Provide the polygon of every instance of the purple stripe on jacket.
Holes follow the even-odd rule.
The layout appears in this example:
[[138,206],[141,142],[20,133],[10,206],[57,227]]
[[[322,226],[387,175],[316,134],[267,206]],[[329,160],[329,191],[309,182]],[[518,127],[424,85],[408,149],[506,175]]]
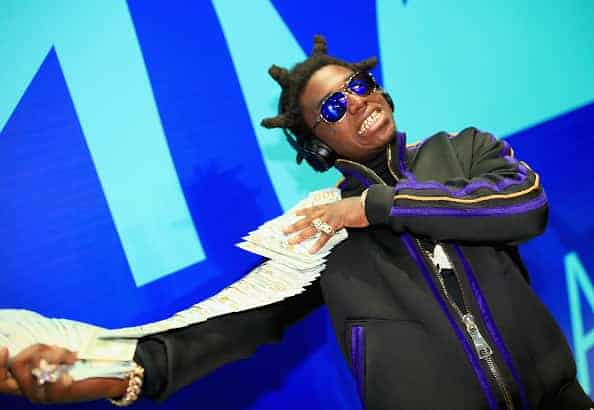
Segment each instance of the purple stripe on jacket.
[[490,189],[496,192],[500,192],[514,185],[519,185],[524,184],[529,174],[529,169],[516,159],[510,156],[502,156],[510,164],[517,165],[516,171],[518,172],[518,178],[503,178],[496,183],[492,183],[485,180],[479,180],[473,181],[461,188],[451,188],[444,184],[434,181],[417,182],[413,174],[407,175],[408,180],[399,182],[395,187],[395,191],[399,192],[406,189],[421,190],[427,190],[432,189],[441,191],[450,196],[457,198],[464,197],[482,188]]
[[347,185],[348,185],[348,181],[347,179],[343,179],[345,180],[341,181],[339,185],[338,184],[338,188],[342,191],[345,190]]
[[466,356],[472,367],[491,410],[497,410],[497,402],[490,387],[488,380],[481,367],[475,352],[471,347],[463,332],[455,321],[452,315],[436,287],[431,277],[421,256],[416,248],[410,234],[403,234],[401,237],[409,253],[422,273],[424,278],[428,285],[434,297],[447,319],[464,351]]
[[505,178],[496,183],[491,183],[484,180],[474,181],[468,184],[463,188],[457,189],[452,189],[443,184],[433,181],[424,182],[408,181],[404,181],[397,184],[395,192],[398,193],[405,189],[412,189],[416,190],[433,189],[442,191],[455,198],[465,197],[481,188],[486,188],[496,192],[500,192],[514,185],[520,185],[524,183],[527,177],[525,173],[520,173],[520,177],[516,179]]
[[365,359],[364,355],[365,349],[365,328],[360,325],[353,325],[351,328],[351,361],[353,373],[356,380],[362,402],[364,399],[364,385],[365,363]]
[[508,206],[500,207],[470,208],[445,208],[433,207],[429,208],[425,207],[405,207],[399,206],[391,208],[390,216],[457,216],[468,217],[495,216],[507,216],[527,212],[544,206],[547,202],[545,193],[542,191],[540,195],[529,201],[522,203]]
[[504,140],[499,140],[502,142],[503,146],[500,152],[500,156],[507,156],[511,155],[511,147],[509,143],[508,142]]
[[343,170],[344,173],[355,178],[356,179],[366,188],[368,188],[372,183],[372,182],[368,180],[365,176],[357,172],[350,169],[348,170]]

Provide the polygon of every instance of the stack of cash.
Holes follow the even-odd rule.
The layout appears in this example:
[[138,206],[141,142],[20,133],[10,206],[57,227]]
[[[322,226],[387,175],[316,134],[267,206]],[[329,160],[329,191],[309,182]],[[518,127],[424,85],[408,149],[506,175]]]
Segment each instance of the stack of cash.
[[299,244],[291,245],[283,230],[303,217],[295,214],[296,210],[329,203],[340,200],[340,190],[332,188],[313,192],[285,214],[267,222],[243,238],[243,242],[236,246],[269,259],[254,269],[241,279],[209,298],[164,320],[139,326],[111,330],[64,319],[50,319],[33,312],[22,310],[0,310],[0,346],[8,346],[11,358],[28,347],[38,343],[63,347],[78,353],[78,360],[74,366],[61,366],[59,372],[68,372],[75,381],[93,377],[114,377],[125,378],[132,369],[132,362],[138,338],[203,322],[214,317],[256,308],[275,303],[303,292],[324,271],[326,258],[332,248],[347,237],[347,231],[343,229],[335,233],[321,250],[311,255],[310,250],[321,234],[316,235]]
[[254,269],[240,280],[225,288],[215,295],[180,312],[167,319],[143,325],[107,331],[99,336],[104,339],[121,338],[138,338],[165,331],[184,327],[205,321],[211,318],[227,314],[256,308],[275,303],[304,292],[307,286],[317,279],[325,267],[325,258],[333,247],[348,237],[345,229],[341,229],[333,235],[323,248],[313,255],[309,252],[320,234],[294,245],[288,243],[290,238],[282,230],[303,217],[295,215],[296,210],[334,202],[341,199],[340,192],[336,187],[313,192],[285,214],[267,222],[243,238],[243,242],[236,245],[240,248],[265,257],[269,259]]
[[78,353],[78,359],[73,366],[61,366],[57,370],[57,374],[67,372],[76,381],[94,377],[117,378],[126,378],[133,368],[133,358],[137,341],[132,339],[122,340],[111,340],[107,343],[96,336],[106,329],[84,323],[63,319],[51,319],[27,310],[4,309],[0,311],[0,347],[8,347],[10,356],[9,361],[30,346],[38,343],[62,347]]

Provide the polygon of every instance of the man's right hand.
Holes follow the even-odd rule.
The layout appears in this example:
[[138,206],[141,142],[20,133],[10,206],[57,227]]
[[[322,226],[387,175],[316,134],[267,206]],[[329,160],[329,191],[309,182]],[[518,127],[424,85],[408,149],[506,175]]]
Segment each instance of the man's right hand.
[[42,359],[51,365],[72,365],[76,360],[76,353],[59,347],[38,344],[29,347],[21,352],[8,363],[8,353],[6,349],[0,351],[0,393],[22,395],[34,403],[64,403],[86,401],[90,401],[103,398],[116,398],[124,395],[128,384],[128,379],[96,378],[74,382],[69,375],[64,375],[56,382],[39,385],[36,377],[32,374],[32,370],[39,367]]

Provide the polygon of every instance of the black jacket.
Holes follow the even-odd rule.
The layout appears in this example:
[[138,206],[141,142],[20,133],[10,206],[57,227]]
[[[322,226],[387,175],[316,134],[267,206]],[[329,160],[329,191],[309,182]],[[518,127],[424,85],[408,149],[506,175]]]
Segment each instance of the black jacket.
[[[145,395],[162,400],[181,387],[224,364],[251,354],[262,343],[281,340],[283,329],[325,301],[330,312],[337,337],[354,374],[366,409],[588,409],[593,404],[577,383],[575,365],[563,334],[530,287],[516,245],[543,232],[546,225],[547,202],[538,177],[526,164],[515,159],[508,143],[469,127],[454,136],[441,132],[412,147],[405,146],[404,135],[399,133],[384,154],[367,163],[338,160],[336,164],[346,178],[340,184],[344,197],[358,196],[367,188],[366,211],[370,228],[349,230],[349,238],[334,249],[320,281],[304,294],[267,307],[221,317],[188,328],[156,335],[141,341],[136,358],[146,367]],[[440,272],[430,258],[436,243],[444,249],[452,266]]]

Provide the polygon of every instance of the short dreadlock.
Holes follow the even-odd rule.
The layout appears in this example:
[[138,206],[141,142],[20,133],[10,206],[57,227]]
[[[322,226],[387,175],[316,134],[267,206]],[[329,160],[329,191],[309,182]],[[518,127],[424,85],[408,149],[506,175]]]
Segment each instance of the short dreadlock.
[[[271,76],[282,88],[279,100],[279,116],[263,119],[260,124],[267,128],[282,128],[293,147],[295,143],[287,131],[291,132],[296,139],[296,143],[302,147],[306,140],[313,137],[313,132],[304,120],[299,103],[299,97],[308,80],[319,69],[327,65],[339,65],[355,71],[368,71],[376,65],[377,61],[375,56],[354,64],[327,55],[327,44],[325,38],[320,35],[315,35],[313,49],[311,55],[304,61],[295,65],[290,71],[275,65],[271,66],[268,71]],[[297,163],[301,163],[303,156],[298,151],[297,158]]]

